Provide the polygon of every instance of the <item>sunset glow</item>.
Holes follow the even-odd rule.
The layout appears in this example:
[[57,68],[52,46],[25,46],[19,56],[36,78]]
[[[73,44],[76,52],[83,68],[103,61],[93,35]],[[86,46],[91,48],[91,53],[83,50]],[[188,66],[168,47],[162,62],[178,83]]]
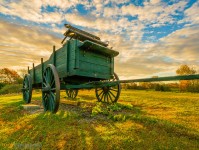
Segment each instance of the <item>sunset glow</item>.
[[47,60],[52,52],[53,44],[57,49],[61,47],[61,42],[64,37],[63,34],[65,32],[64,23],[70,24],[76,27],[99,36],[104,41],[109,41],[109,46],[120,53],[115,59],[115,72],[123,79],[157,76],[175,75],[175,71],[181,64],[185,64],[198,68],[199,62],[199,1],[195,0],[133,0],[97,0],[91,1],[71,0],[32,0],[32,2],[25,0],[18,0],[14,1],[6,0],[0,0],[0,7],[0,68],[8,67],[14,69],[26,68],[33,65],[31,63],[40,64],[40,58]]

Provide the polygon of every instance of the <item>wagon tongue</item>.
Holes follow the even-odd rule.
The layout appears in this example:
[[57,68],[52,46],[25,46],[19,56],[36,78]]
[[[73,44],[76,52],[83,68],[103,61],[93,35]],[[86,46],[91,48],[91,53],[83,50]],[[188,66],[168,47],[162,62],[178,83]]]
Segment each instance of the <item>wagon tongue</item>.
[[82,30],[76,28],[68,24],[65,24],[65,26],[68,30],[64,33],[65,38],[63,39],[61,43],[63,44],[67,37],[75,39],[77,39],[83,42],[87,40],[88,40],[101,45],[107,47],[108,45],[108,43],[102,42],[99,37],[96,36],[92,34]]

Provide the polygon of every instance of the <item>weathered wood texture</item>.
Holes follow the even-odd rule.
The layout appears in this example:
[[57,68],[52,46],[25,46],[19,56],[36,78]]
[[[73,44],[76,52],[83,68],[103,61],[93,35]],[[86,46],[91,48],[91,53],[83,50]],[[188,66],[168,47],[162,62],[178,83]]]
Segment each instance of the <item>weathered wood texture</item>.
[[[43,62],[43,66],[44,70],[46,68],[48,64],[54,64],[58,72],[59,78],[63,78],[66,82],[68,80],[73,81],[71,80],[74,76],[76,81],[77,82],[81,82],[82,84],[82,78],[83,78],[85,82],[92,81],[92,80],[96,81],[101,80],[106,80],[112,78],[112,77],[114,70],[114,57],[120,53],[117,52],[97,44],[93,43],[89,41],[86,41],[83,43],[77,40],[70,40],[59,49],[53,53],[52,53],[50,57],[47,61]],[[33,84],[37,84],[42,82],[42,64],[39,65],[35,67],[34,68],[34,79]],[[33,76],[33,69],[30,70],[30,75]]]

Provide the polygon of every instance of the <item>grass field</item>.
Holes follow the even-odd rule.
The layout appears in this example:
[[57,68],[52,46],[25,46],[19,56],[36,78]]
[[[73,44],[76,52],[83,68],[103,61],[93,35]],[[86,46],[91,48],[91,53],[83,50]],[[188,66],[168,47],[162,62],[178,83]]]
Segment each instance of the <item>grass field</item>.
[[[146,91],[124,90],[122,92],[118,104],[108,105],[96,102],[95,94],[93,90],[89,91],[85,90],[86,91],[80,91],[76,100],[66,100],[65,93],[61,92],[61,102],[59,110],[56,114],[46,113],[39,111],[35,113],[23,109],[21,105],[24,104],[21,95],[4,95],[0,96],[0,149],[76,149],[104,149],[122,149],[126,150],[139,149],[187,149],[199,149],[199,94],[183,93]],[[41,94],[36,92],[33,93],[32,103],[41,105]]]

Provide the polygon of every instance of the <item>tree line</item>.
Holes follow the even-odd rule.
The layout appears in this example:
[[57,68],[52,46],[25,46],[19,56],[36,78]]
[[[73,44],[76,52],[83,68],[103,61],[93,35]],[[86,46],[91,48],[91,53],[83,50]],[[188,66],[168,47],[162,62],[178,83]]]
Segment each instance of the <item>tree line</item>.
[[[152,89],[156,91],[166,91],[179,90],[181,92],[199,92],[199,80],[181,80],[181,81],[174,83],[156,82],[148,82],[132,83],[122,84],[122,87],[125,89],[132,89],[143,90]],[[199,73],[196,69],[187,65],[182,65],[176,70],[176,74],[179,75],[189,75]],[[158,77],[157,75],[156,78]]]
[[[142,90],[153,89],[157,91],[172,91],[173,89],[177,89],[182,92],[199,92],[199,80],[182,80],[180,81],[175,83],[153,82],[148,82],[132,83],[122,84],[122,88],[127,89],[133,89]],[[27,72],[27,70],[23,69],[17,71],[7,68],[2,68],[4,69],[0,69],[0,89],[4,87],[5,85],[22,84],[23,82],[23,78]],[[187,65],[182,65],[176,70],[176,74],[179,75],[189,75],[199,73],[196,69]]]

